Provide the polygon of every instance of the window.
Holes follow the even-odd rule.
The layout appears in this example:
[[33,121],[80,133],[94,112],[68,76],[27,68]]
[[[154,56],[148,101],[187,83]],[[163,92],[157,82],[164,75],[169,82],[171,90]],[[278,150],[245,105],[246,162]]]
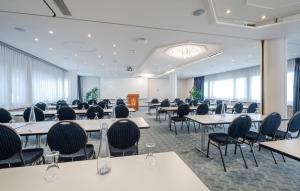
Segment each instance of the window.
[[254,101],[259,101],[261,96],[261,89],[260,76],[252,76],[250,79],[250,99]]
[[246,78],[242,77],[244,78],[237,78],[235,81],[235,98],[241,100],[246,100],[247,98],[247,82]]
[[204,82],[204,97],[207,98],[209,94],[208,86],[208,82],[206,82],[208,81]]
[[287,75],[287,103],[288,105],[292,105],[293,103],[293,94],[294,78],[294,72],[288,72]]
[[225,80],[219,80],[213,81],[213,90],[212,92],[213,98],[228,99],[232,99],[233,97],[233,80],[231,79],[227,79]]

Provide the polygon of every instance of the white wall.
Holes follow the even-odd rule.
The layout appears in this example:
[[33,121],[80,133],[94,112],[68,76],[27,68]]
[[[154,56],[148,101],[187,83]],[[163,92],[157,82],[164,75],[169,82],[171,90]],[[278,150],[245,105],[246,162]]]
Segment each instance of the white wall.
[[100,83],[101,85],[100,77],[92,77],[82,76],[81,79],[81,88],[82,98],[84,99],[87,92],[94,88],[98,88],[98,90],[100,90],[98,97],[102,94],[100,93],[102,93],[100,87],[101,89]]
[[149,84],[148,89],[148,99],[150,100],[154,98],[158,98],[160,100],[164,99],[169,97],[170,93],[169,84],[169,79],[148,79]]
[[101,99],[109,98],[110,99],[116,99],[120,98],[124,99],[126,98],[128,94],[130,94],[134,93],[139,94],[141,100],[142,99],[147,99],[148,93],[148,80],[144,78],[101,78]]

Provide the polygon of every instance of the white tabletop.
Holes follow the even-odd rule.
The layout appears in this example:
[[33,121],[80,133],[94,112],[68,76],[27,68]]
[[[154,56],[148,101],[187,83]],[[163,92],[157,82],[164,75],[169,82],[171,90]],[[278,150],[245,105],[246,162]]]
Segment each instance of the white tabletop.
[[[159,107],[159,110],[170,111],[177,111],[178,109],[178,107],[176,106],[173,106],[169,107]],[[189,109],[192,110],[197,110],[197,106],[190,106]]]
[[[32,135],[47,134],[47,133],[52,126],[58,122],[59,121],[41,121],[43,122],[29,123],[23,122],[10,124],[8,123],[3,123],[6,125],[12,125],[12,129],[13,128],[21,135]],[[110,119],[89,120],[72,120],[72,121],[77,123],[88,132],[95,131],[99,131],[100,127],[103,123],[107,123],[109,127],[110,127],[112,123],[113,123],[120,119],[112,118],[108,118]],[[150,128],[149,124],[141,117],[138,117],[134,118],[126,118],[136,123],[139,128],[142,129]]]
[[272,141],[264,142],[260,143],[261,146],[265,148],[269,149],[273,151],[284,155],[292,158],[296,160],[300,161],[300,139],[295,139],[291,140],[286,140]]
[[111,159],[111,173],[104,175],[98,175],[96,171],[97,165],[96,160],[91,160],[75,162],[60,163],[60,177],[55,181],[50,183],[45,181],[43,177],[46,169],[47,165],[34,166],[5,169],[0,170],[0,180],[1,190],[6,191],[68,191],[94,191],[98,190],[107,191],[177,191],[207,191],[209,190],[204,184],[180,158],[173,152],[169,152],[165,153],[156,153],[156,166],[147,166],[145,163],[145,155],[140,155],[125,157],[117,157]]

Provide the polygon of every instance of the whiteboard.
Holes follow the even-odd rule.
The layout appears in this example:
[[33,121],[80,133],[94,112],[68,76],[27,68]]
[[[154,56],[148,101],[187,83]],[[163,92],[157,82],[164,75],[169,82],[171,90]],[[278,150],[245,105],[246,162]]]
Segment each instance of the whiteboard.
[[101,99],[117,99],[119,98],[126,99],[127,95],[130,94],[139,94],[139,98],[142,99],[147,98],[148,94],[148,79],[142,78],[101,78],[100,87],[100,95]]

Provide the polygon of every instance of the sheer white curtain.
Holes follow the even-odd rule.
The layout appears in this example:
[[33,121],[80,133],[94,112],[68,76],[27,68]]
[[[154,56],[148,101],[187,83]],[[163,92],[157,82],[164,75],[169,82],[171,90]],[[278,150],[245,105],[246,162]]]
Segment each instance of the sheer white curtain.
[[254,67],[243,69],[227,72],[211,75],[205,76],[204,91],[204,96],[207,98],[220,99],[224,99],[242,101],[255,101],[260,102],[260,70],[259,66],[256,67]]
[[290,59],[289,61],[288,59],[287,66],[287,104],[289,105],[293,105],[293,94],[294,78],[294,73],[295,63],[295,59]]
[[0,106],[9,109],[24,107],[30,106],[32,104],[41,101],[55,101],[64,98],[64,91],[65,71],[60,68],[38,59],[34,57],[16,49],[5,44],[0,42]]

